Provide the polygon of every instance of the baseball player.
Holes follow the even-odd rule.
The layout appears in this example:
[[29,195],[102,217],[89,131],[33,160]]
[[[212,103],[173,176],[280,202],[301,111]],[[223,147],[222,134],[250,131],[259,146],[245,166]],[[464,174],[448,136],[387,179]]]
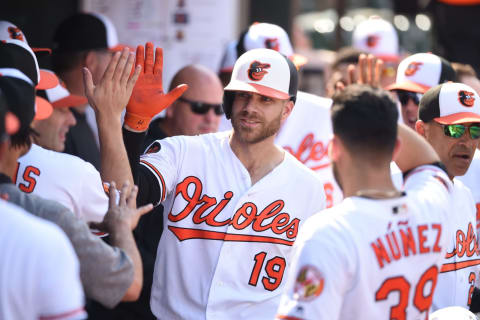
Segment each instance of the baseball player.
[[[141,158],[139,166],[132,164],[139,183],[139,201],[163,202],[165,207],[164,224],[165,228],[158,248],[152,292],[151,307],[155,316],[167,319],[232,319],[273,318],[284,282],[283,277],[289,266],[291,248],[304,220],[314,212],[325,207],[325,198],[319,178],[292,156],[274,144],[274,136],[294,106],[297,83],[297,70],[290,61],[274,50],[256,49],[243,54],[235,64],[230,84],[225,88],[224,101],[225,114],[232,119],[233,131],[195,136],[176,136],[154,142]],[[157,48],[154,62],[153,44],[147,43],[145,63],[142,46],[138,48],[136,64],[143,66],[144,72],[137,83],[126,112],[124,136],[127,149],[138,150],[137,137],[141,140],[151,118],[183,93],[185,87],[178,87],[165,96],[160,92],[162,51]],[[101,141],[112,152],[105,155],[104,161],[112,164],[109,178],[117,179],[132,178],[125,151],[122,147],[121,122],[111,123],[121,111],[123,101],[112,102],[107,88],[116,87],[107,81],[94,87],[90,75],[86,70],[87,95],[90,103],[97,110]],[[125,79],[113,73],[119,57],[115,55],[103,78],[110,79]],[[126,58],[125,51],[119,64]]]
[[[85,319],[86,315],[83,308],[84,304],[84,297],[79,275],[79,267],[77,258],[70,243],[63,232],[55,225],[35,217],[16,206],[0,200],[0,254],[3,261],[0,265],[0,319]],[[6,101],[0,92],[0,157],[4,157],[9,145],[9,140],[6,134],[9,127],[5,117],[6,111]]]
[[[385,91],[362,85],[351,85],[334,97],[332,111],[333,138],[330,153],[336,178],[345,195],[343,202],[311,217],[305,223],[294,246],[295,253],[284,293],[277,314],[278,319],[425,319],[430,309],[437,279],[447,244],[449,203],[452,185],[446,173],[438,163],[439,159],[429,144],[405,125],[398,125],[398,135],[404,146],[399,148],[397,129],[398,111],[394,102]],[[405,179],[405,192],[398,191],[394,186],[390,174],[390,163],[393,155],[397,155],[396,162],[403,172],[409,172]]]
[[[31,142],[33,131],[29,130],[18,136],[11,143],[20,148],[24,148],[24,154],[19,160],[18,168],[13,178],[15,183],[23,192],[35,194],[61,203],[87,222],[101,222],[108,208],[108,198],[104,191],[99,172],[91,165],[76,157],[65,154],[47,150]],[[44,71],[40,73],[35,56],[30,47],[20,40],[10,40],[0,43],[0,61],[3,68],[20,70],[29,77],[28,81],[39,84],[38,77],[46,75],[45,79],[53,79],[46,88],[47,92],[45,96],[50,101],[37,97],[36,119],[40,120],[52,115],[52,104],[59,108],[67,107],[61,103],[71,97],[66,89],[58,85],[58,79],[53,73]],[[25,118],[25,113],[29,113],[27,117],[31,122],[34,118],[33,110],[26,106],[18,106],[20,107],[11,111],[15,113],[21,113],[18,118]],[[53,136],[52,140],[63,140],[58,136]],[[62,131],[57,134],[62,135]]]
[[[275,139],[275,143],[283,148],[293,155],[301,162],[318,174],[323,182],[328,208],[342,200],[342,193],[333,176],[327,154],[328,144],[332,135],[331,125],[329,119],[330,113],[331,99],[324,98],[298,90],[296,105],[288,119],[283,123]],[[306,63],[305,57],[293,53],[292,45],[285,30],[279,26],[268,23],[254,23],[241,35],[236,43],[235,50],[232,50],[232,44],[228,46],[221,68],[220,75],[224,78],[231,78],[226,76],[235,61],[231,56],[237,57],[247,51],[259,48],[267,48],[275,50],[290,58],[298,69]],[[228,130],[232,127],[228,119],[223,118],[219,130]],[[229,61],[233,62],[229,69],[228,65]]]
[[419,119],[416,124],[416,131],[425,138],[433,147],[446,167],[449,177],[453,182],[453,195],[454,211],[449,213],[449,222],[453,230],[450,236],[446,257],[440,272],[433,303],[433,310],[451,306],[459,306],[467,308],[472,304],[479,306],[480,300],[472,301],[472,295],[477,279],[480,262],[476,224],[476,207],[470,190],[460,181],[455,177],[463,175],[468,169],[480,140],[480,98],[475,90],[464,84],[450,82],[436,86],[425,93],[419,105]]

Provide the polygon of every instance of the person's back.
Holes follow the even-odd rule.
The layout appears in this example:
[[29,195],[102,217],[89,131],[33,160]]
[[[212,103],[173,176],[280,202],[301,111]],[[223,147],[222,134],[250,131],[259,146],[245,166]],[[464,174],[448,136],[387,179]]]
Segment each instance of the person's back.
[[[334,135],[329,151],[335,178],[346,196],[342,203],[315,215],[306,221],[294,246],[294,254],[287,284],[277,314],[277,319],[417,319],[426,317],[430,309],[437,280],[446,250],[450,233],[447,222],[453,186],[432,147],[417,134],[403,125],[397,125],[398,113],[395,103],[385,91],[367,86],[353,85],[334,96],[331,116]],[[390,165],[393,157],[404,175],[404,191],[397,190],[391,178]]]
[[[437,278],[446,248],[447,230],[446,218],[449,211],[447,189],[436,178],[448,181],[447,176],[436,167],[422,167],[418,170],[437,171],[433,176],[430,172],[413,173],[406,181],[406,195],[395,199],[378,200],[361,197],[349,197],[340,204],[316,215],[306,221],[302,236],[297,240],[296,247],[304,249],[295,269],[304,271],[305,278],[296,277],[293,291],[306,301],[312,300],[312,306],[305,307],[301,319],[380,319],[386,316],[401,319],[415,319],[420,316],[425,317],[430,307]],[[303,263],[302,257],[314,256],[315,267]],[[281,309],[291,316],[301,315],[294,313]]]
[[58,227],[34,217],[17,207],[0,200],[0,252],[2,259],[0,266],[0,319],[84,319],[86,315],[83,309],[84,299],[82,287],[80,282],[78,261],[68,240]]

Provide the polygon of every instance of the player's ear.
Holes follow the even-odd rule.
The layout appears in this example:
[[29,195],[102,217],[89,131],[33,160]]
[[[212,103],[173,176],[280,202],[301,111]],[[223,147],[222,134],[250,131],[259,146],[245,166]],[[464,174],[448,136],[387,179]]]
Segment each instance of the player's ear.
[[291,113],[293,109],[294,105],[294,102],[290,100],[284,105],[284,107],[283,108],[281,122],[283,123]]
[[402,142],[398,137],[395,142],[395,144],[392,156],[393,161],[395,161],[398,155],[400,150],[402,147]]
[[330,159],[330,161],[334,162],[338,161],[339,158],[341,153],[342,145],[342,144],[339,138],[335,135],[333,135],[333,137],[329,143],[328,146],[328,155]]
[[425,138],[426,138],[426,123],[421,120],[417,120],[417,122],[415,124],[415,128],[416,132]]

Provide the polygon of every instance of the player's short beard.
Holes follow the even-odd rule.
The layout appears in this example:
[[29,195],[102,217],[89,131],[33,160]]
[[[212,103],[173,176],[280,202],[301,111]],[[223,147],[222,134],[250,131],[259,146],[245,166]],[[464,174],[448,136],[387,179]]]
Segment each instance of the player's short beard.
[[[274,135],[279,131],[281,124],[281,120],[282,112],[279,112],[278,116],[266,124],[265,119],[260,118],[256,115],[249,115],[247,111],[242,111],[237,114],[232,114],[232,125],[236,134],[245,142],[253,144],[258,143]],[[244,117],[253,119],[261,121],[262,127],[261,125],[256,134],[254,131],[255,129],[246,128],[242,127],[239,121],[239,117]]]

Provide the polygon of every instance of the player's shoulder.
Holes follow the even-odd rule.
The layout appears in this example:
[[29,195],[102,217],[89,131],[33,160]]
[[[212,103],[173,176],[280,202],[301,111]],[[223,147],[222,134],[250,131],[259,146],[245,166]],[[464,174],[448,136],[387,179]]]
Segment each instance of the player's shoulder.
[[295,173],[294,179],[307,179],[313,183],[318,181],[323,186],[323,181],[317,173],[316,173],[301,162],[294,156],[285,150],[285,162],[288,167],[288,169]]
[[72,168],[84,168],[97,171],[93,165],[76,156],[68,154],[50,150],[44,148],[33,143],[30,150],[23,156],[19,158],[19,163],[24,161],[29,162],[25,164],[36,164],[50,167],[55,168],[59,170],[63,168],[68,169],[71,175],[77,173],[81,174],[81,171],[79,172]]
[[218,145],[222,143],[228,142],[230,131],[223,131],[225,132],[220,132],[203,134],[191,136],[183,135],[174,136],[155,141],[151,146],[155,145],[155,142],[160,144],[160,149],[162,145],[170,145],[174,147],[180,147],[200,149],[205,147],[214,146]]
[[65,240],[66,238],[60,228],[54,224],[46,220],[39,218],[15,204],[9,203],[3,200],[0,200],[0,207],[2,224],[5,229],[1,228],[3,233],[9,233],[17,235],[22,239],[34,239],[36,242],[31,242],[40,245],[43,243],[54,243]]
[[315,109],[322,109],[322,111],[328,111],[329,113],[332,103],[332,99],[308,93],[302,91],[298,91],[297,95],[296,106],[306,109],[305,108],[313,109],[315,112]]

